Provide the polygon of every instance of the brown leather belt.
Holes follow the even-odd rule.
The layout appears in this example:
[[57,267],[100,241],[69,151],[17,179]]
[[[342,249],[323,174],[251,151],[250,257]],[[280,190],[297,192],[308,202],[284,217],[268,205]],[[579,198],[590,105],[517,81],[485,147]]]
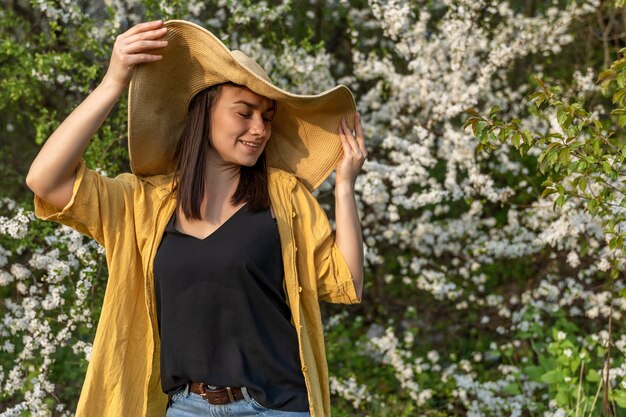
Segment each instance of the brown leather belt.
[[218,387],[213,389],[201,382],[189,382],[189,391],[200,395],[211,404],[218,405],[228,404],[228,403],[243,399],[245,399],[240,387]]

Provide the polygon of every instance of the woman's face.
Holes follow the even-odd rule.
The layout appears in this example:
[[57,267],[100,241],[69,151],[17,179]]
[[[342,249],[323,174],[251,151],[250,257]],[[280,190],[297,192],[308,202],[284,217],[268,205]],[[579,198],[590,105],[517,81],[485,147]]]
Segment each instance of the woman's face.
[[209,159],[219,163],[223,162],[247,166],[254,166],[271,136],[271,122],[275,113],[275,105],[274,101],[259,95],[244,87],[226,85],[221,88],[213,107],[211,129],[211,145],[209,149]]

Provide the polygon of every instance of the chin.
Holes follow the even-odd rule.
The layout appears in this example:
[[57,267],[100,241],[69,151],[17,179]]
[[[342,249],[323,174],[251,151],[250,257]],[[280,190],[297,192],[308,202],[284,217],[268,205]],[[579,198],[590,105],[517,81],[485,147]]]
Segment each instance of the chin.
[[252,161],[244,161],[239,164],[242,166],[251,167],[255,166],[258,160],[258,158]]

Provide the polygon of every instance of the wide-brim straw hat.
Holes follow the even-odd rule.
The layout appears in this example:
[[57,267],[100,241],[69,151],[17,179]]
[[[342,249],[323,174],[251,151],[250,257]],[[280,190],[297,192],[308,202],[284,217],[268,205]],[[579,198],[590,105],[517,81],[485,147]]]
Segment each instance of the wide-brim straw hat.
[[276,101],[276,112],[272,124],[272,133],[265,149],[268,165],[293,173],[312,191],[320,185],[334,170],[343,153],[341,141],[338,132],[339,121],[345,117],[352,130],[356,106],[352,94],[346,86],[341,85],[316,95],[302,95],[290,93],[274,85],[265,71],[251,58],[239,51],[231,51],[213,34],[199,25],[181,20],[172,20],[164,23],[168,30],[165,38],[168,42],[167,47],[151,52],[164,56],[160,61],[139,65],[134,71],[129,88],[128,121],[128,141],[131,169],[136,175],[145,176],[173,173],[175,165],[173,152],[185,126],[189,103],[196,93],[210,86],[230,81],[248,87],[251,91]]

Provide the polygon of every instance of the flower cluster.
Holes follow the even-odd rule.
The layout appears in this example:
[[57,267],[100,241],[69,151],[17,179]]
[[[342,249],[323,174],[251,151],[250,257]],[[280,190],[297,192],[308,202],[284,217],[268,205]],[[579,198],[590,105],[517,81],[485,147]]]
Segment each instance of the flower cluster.
[[[0,286],[12,288],[18,296],[4,299],[5,310],[0,319],[0,357],[5,353],[15,358],[12,364],[5,362],[0,370],[0,384],[4,398],[10,398],[18,392],[23,392],[23,400],[5,410],[1,416],[21,415],[22,411],[28,411],[33,415],[48,416],[46,400],[55,390],[55,384],[50,378],[58,352],[69,348],[76,356],[76,361],[88,361],[91,344],[79,339],[77,333],[93,327],[93,314],[89,297],[94,295],[90,290],[98,276],[103,256],[102,249],[93,242],[89,242],[79,233],[66,227],[56,228],[54,234],[45,237],[46,246],[37,248],[25,259],[22,253],[23,246],[11,251],[7,248],[22,240],[27,241],[41,233],[36,229],[42,223],[30,221],[34,215],[10,201],[4,206],[13,208],[12,222],[20,225],[17,234],[15,228],[3,226],[0,230]],[[65,406],[60,403],[57,411],[63,411]],[[18,259],[27,261],[21,264]],[[67,412],[60,415],[70,416]]]

